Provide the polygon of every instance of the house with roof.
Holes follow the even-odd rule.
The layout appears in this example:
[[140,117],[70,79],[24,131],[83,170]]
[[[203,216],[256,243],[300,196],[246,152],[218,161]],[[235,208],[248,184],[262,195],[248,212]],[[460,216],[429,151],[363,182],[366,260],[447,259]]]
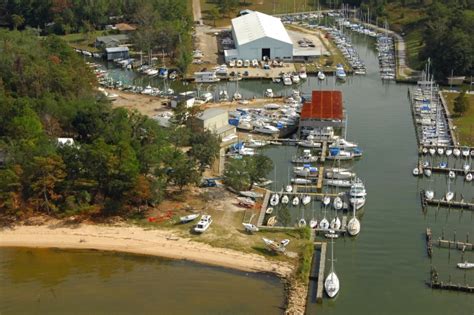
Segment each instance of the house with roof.
[[266,58],[271,59],[291,60],[293,57],[293,43],[289,35],[280,19],[260,12],[253,11],[232,19],[232,33],[233,41],[235,45],[235,49],[229,49],[224,51],[225,60],[227,62],[233,59],[251,60],[255,59],[262,60]]
[[344,112],[342,96],[342,91],[332,91],[316,90],[312,92],[311,99],[305,102],[303,105],[300,117],[299,130],[299,134],[312,130],[321,129],[329,127],[336,128],[340,128],[344,127]]

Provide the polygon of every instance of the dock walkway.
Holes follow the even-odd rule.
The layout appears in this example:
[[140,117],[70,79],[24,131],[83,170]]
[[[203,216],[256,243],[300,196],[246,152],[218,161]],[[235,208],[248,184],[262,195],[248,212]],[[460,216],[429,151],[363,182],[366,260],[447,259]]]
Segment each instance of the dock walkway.
[[[314,249],[313,260],[311,265],[312,267],[310,272],[309,279],[317,282],[316,291],[316,303],[322,303],[324,288],[325,263],[326,259],[326,254],[327,242],[314,242]],[[314,259],[319,255],[319,259]]]

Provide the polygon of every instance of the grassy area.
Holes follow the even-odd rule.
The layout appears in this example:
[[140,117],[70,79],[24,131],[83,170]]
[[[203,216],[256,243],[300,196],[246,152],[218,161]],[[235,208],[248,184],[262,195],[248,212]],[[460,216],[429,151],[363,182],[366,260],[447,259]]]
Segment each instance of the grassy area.
[[[453,121],[456,127],[456,135],[460,144],[461,145],[465,145],[474,146],[474,94],[466,94],[466,97],[468,97],[469,103],[469,108],[467,112],[462,116],[453,116]],[[444,92],[443,94],[448,104],[449,109],[451,113],[453,113],[454,99],[460,94],[456,93],[450,93]]]
[[427,16],[425,7],[409,6],[403,6],[399,3],[390,3],[385,6],[385,11],[387,15],[387,21],[391,29],[400,34],[404,34],[407,53],[407,61],[409,66],[414,69],[421,69],[423,66],[418,57],[419,53],[424,46],[422,39],[422,34],[423,30],[422,25]]
[[[156,208],[152,210],[144,217],[131,220],[133,224],[139,225],[147,229],[167,229],[182,237],[189,238],[194,241],[208,244],[216,247],[233,249],[243,252],[263,255],[272,260],[285,261],[296,265],[301,260],[305,265],[301,274],[306,275],[308,267],[308,257],[298,258],[305,252],[308,241],[308,235],[301,230],[263,230],[253,234],[246,233],[241,222],[248,222],[250,217],[257,217],[258,211],[254,209],[237,208],[227,204],[236,198],[222,188],[211,188],[202,192],[193,194],[189,192],[169,197]],[[186,224],[179,224],[179,217],[192,212],[201,212],[212,216],[213,222],[209,230],[200,235],[193,232],[193,228],[197,221]],[[262,241],[262,237],[277,240],[290,239],[290,243],[287,247],[287,251],[294,254],[286,255],[279,255],[269,251]],[[149,222],[148,217],[158,217],[172,210],[172,216],[168,219]],[[186,208],[191,210],[187,212]]]
[[[241,2],[246,4],[240,6],[235,12],[232,12],[216,21],[216,26],[225,26],[230,24],[230,19],[236,16],[240,10],[248,9],[270,14],[279,14],[310,11],[314,10],[313,1],[275,0],[247,0]],[[205,0],[201,0],[201,7],[203,18],[206,24],[213,25],[213,21],[209,19],[207,13],[209,9],[215,6],[214,1]]]
[[75,48],[80,49],[86,50],[92,52],[98,52],[99,50],[94,47],[94,42],[95,44],[96,37],[100,36],[107,35],[107,31],[95,31],[88,34],[82,33],[74,33],[61,36],[61,38],[67,42],[71,46]]

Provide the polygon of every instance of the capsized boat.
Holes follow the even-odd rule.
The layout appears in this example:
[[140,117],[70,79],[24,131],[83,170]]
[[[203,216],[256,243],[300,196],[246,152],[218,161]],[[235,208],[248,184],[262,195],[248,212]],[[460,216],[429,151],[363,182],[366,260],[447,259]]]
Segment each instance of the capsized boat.
[[198,217],[199,217],[199,214],[189,214],[191,215],[181,216],[180,218],[180,222],[182,223],[186,223],[190,222],[194,220]]

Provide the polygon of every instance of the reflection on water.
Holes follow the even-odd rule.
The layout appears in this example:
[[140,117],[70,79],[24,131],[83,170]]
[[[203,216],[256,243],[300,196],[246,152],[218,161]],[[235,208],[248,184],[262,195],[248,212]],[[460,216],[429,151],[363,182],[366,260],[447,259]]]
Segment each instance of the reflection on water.
[[189,314],[280,314],[284,298],[283,286],[278,278],[267,275],[238,272],[179,261],[174,261],[153,257],[95,251],[75,251],[52,249],[33,249],[5,248],[0,250],[0,281],[2,285],[0,297],[0,314]]

